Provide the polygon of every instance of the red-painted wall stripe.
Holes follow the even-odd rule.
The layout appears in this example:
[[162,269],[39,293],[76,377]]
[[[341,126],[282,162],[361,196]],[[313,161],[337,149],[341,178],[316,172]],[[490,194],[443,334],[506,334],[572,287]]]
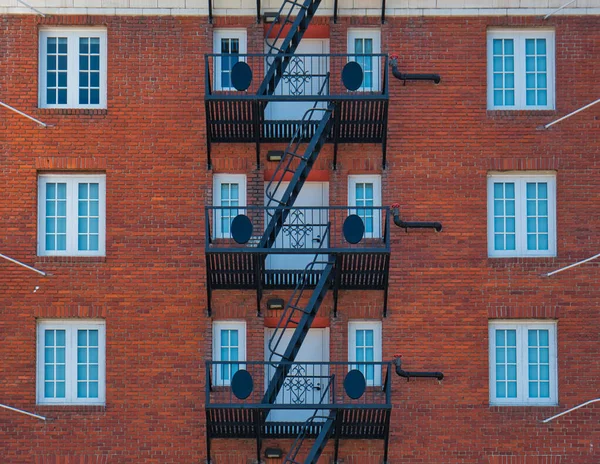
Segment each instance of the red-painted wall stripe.
[[[330,172],[327,170],[317,170],[313,169],[309,174],[307,181],[318,182],[328,182],[330,179]],[[264,180],[269,181],[273,179],[275,175],[275,169],[269,169],[264,171]],[[283,181],[290,181],[292,178],[292,173],[287,172],[283,177]]]
[[[310,25],[304,34],[303,38],[325,39],[330,37],[330,31],[328,25]],[[274,39],[279,29],[278,27],[274,27],[269,37]],[[284,31],[279,37],[285,37],[290,29],[290,26],[285,26]],[[264,24],[264,35],[267,36],[268,31],[270,27],[270,24]]]
[[[330,327],[330,322],[329,318],[325,317],[316,317],[311,325],[311,328],[325,328]],[[276,328],[279,321],[279,317],[264,317],[264,326],[268,328]]]

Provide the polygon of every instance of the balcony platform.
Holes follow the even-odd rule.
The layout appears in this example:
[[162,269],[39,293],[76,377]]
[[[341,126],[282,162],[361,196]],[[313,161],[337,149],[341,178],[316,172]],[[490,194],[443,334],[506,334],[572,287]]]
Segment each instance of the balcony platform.
[[[258,94],[267,63],[274,59],[272,55],[262,54],[239,54],[233,55],[209,54],[205,57],[205,106],[207,130],[208,166],[211,162],[211,143],[252,143],[256,145],[257,155],[257,165],[260,165],[260,143],[288,143],[302,127],[302,137],[308,141],[315,131],[319,120],[302,121],[304,111],[314,106],[334,104],[332,123],[325,142],[334,143],[334,168],[337,162],[337,148],[339,143],[374,143],[382,145],[383,158],[382,163],[385,168],[388,109],[389,103],[388,80],[388,56],[384,54],[358,55],[338,54],[305,54],[283,55],[281,60],[287,64],[277,86],[271,94]],[[246,62],[254,75],[248,90],[238,91],[232,87],[230,74],[221,70],[231,68],[233,62]],[[344,65],[354,60],[365,68],[362,86],[358,90],[350,91],[344,85],[341,78]],[[277,104],[289,111],[279,112],[275,109]]]
[[[335,412],[335,420],[331,436],[335,441],[336,450],[341,439],[373,439],[384,440],[384,446],[387,450],[391,410],[391,362],[366,362],[357,364],[345,362],[304,362],[284,363],[260,361],[247,361],[243,363],[206,361],[206,398],[207,442],[214,438],[233,439],[256,439],[260,449],[262,439],[293,439],[302,434],[307,438],[316,438],[324,424],[310,418],[316,411],[318,416]],[[241,369],[246,370],[252,376],[255,388],[247,399],[241,400],[234,395],[229,380],[224,380],[219,371],[224,368],[229,374]],[[281,363],[288,365],[288,375],[274,404],[264,403],[263,388]],[[345,387],[345,377],[352,368],[372,375],[361,398],[353,399],[349,397]],[[272,411],[284,411],[277,420],[271,420]]]
[[[358,208],[345,206],[334,207],[300,207],[284,208],[290,212],[272,247],[260,247],[261,235],[254,235],[248,243],[241,245],[232,240],[230,232],[221,230],[223,217],[246,215],[254,225],[254,233],[260,233],[265,227],[265,222],[275,212],[275,208],[256,207],[239,207],[235,208],[207,207],[205,212],[207,288],[209,305],[213,291],[237,289],[257,290],[257,311],[260,312],[260,303],[263,291],[271,289],[293,289],[302,280],[305,287],[315,288],[321,274],[320,269],[304,268],[317,254],[324,261],[334,258],[334,267],[332,287],[334,298],[334,312],[337,313],[338,290],[384,290],[384,316],[387,309],[387,298],[390,258],[389,227],[389,207]],[[358,214],[368,219],[369,223],[362,240],[354,244],[348,242],[343,235],[344,220],[351,214]]]

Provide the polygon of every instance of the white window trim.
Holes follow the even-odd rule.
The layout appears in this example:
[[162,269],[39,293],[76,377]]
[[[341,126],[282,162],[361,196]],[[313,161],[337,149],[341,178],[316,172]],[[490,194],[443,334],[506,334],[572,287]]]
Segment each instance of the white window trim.
[[[489,172],[487,185],[488,195],[487,207],[488,213],[488,257],[556,257],[557,248],[556,201],[556,174],[549,172],[529,172]],[[525,185],[528,181],[533,182],[547,181],[548,187],[548,250],[527,250],[527,240],[526,207],[526,198]],[[494,212],[493,208],[494,196],[493,185],[495,181],[515,182],[515,238],[516,242],[515,250],[494,250]]]
[[[61,108],[102,109],[107,108],[107,29],[96,28],[80,28],[67,27],[63,28],[44,28],[39,31],[39,76],[38,103],[40,108]],[[82,36],[100,38],[100,97],[99,104],[79,104],[79,89],[78,84],[79,62],[79,40],[74,40]],[[46,104],[47,96],[46,90],[47,84],[47,71],[46,48],[45,44],[48,37],[60,37],[68,37],[67,78],[67,104]]]
[[[218,207],[222,207],[220,192],[222,183],[239,183],[239,195],[240,195],[238,208],[246,208],[246,200],[247,182],[245,174],[213,174],[213,206]],[[213,238],[231,238],[230,234],[223,233],[221,229],[221,221],[220,210],[213,210]]]
[[[220,346],[221,348],[221,330],[238,330],[238,344],[239,369],[245,369],[245,365],[242,361],[246,361],[246,321],[238,321],[228,320],[226,321],[213,321],[212,327],[213,329],[213,341],[212,345],[213,361],[221,361]],[[220,364],[213,365],[212,386],[230,386],[230,380],[223,380],[221,377]]]
[[[372,28],[349,28],[347,35],[347,50],[350,55],[355,53],[354,39],[359,38],[369,38],[373,39],[373,54],[381,54],[381,30]],[[359,91],[380,91],[382,71],[381,68],[381,59],[373,58],[375,62],[373,77],[373,87],[370,89],[366,89],[360,88]],[[348,57],[349,61],[355,61],[355,57]]]
[[[239,39],[239,54],[242,55],[247,54],[247,30],[245,29],[223,28],[225,29],[215,29],[213,33],[213,53],[221,55],[221,39],[228,38]],[[220,58],[218,57],[213,57],[213,90],[220,91],[230,90],[235,91],[236,89],[232,87],[223,87],[221,83],[221,64],[216,61]],[[240,57],[240,61],[246,61],[246,57]]]
[[[487,95],[488,109],[493,110],[551,110],[555,109],[555,67],[556,56],[555,51],[555,31],[546,29],[528,29],[524,30],[490,29],[487,35],[487,86],[488,90]],[[525,82],[525,39],[530,39],[545,38],[547,41],[547,77],[548,104],[544,106],[537,105],[531,106],[526,105]],[[493,39],[510,39],[514,39],[515,61],[514,65],[515,83],[515,106],[495,106],[493,97]]]
[[[105,256],[106,226],[106,176],[95,174],[39,174],[38,179],[38,256]],[[45,199],[46,185],[50,182],[65,182],[67,186],[67,245],[65,251],[45,250],[46,236],[46,203]],[[99,183],[99,226],[98,251],[78,250],[78,194],[76,186],[78,182]]]
[[[551,322],[535,320],[490,320],[489,325],[489,378],[490,404],[501,406],[549,406],[558,404],[557,344],[557,325],[555,321]],[[549,370],[550,390],[549,398],[528,398],[528,391],[527,332],[530,329],[547,329],[549,333]],[[517,398],[496,398],[495,366],[496,362],[495,331],[499,330],[516,330],[517,344]]]
[[[374,362],[382,362],[382,321],[354,320],[348,322],[348,361],[351,363],[356,362],[356,330],[373,330],[374,340]],[[374,371],[374,381],[367,381],[367,386],[382,386],[382,373],[381,366],[375,366]],[[349,365],[349,370],[355,369],[356,366]]]
[[[61,320],[54,319],[52,320],[38,320],[37,329],[37,382],[37,404],[70,405],[104,405],[106,396],[106,333],[104,320],[88,320],[84,319],[72,320],[65,319]],[[66,341],[65,358],[66,364],[65,381],[65,398],[44,398],[44,333],[45,329],[56,330],[66,330]],[[77,398],[77,329],[85,329],[98,330],[98,398]]]
[[[373,199],[374,207],[381,207],[382,203],[381,175],[348,175],[348,205],[352,207],[356,207],[356,183],[373,183],[374,194]],[[365,231],[365,238],[381,238],[382,234],[383,210],[373,210],[373,232],[369,233]],[[349,214],[356,214],[356,209],[353,208],[349,210]]]

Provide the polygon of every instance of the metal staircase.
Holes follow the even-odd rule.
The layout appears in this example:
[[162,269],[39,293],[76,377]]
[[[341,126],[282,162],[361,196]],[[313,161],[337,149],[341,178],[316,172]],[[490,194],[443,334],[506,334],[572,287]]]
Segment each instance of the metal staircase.
[[[265,40],[269,53],[267,60],[268,69],[262,82],[257,92],[258,95],[269,95],[274,92],[286,69],[295,51],[317,10],[322,0],[306,0],[302,1],[284,0],[274,22],[268,30]],[[288,26],[289,30],[281,45],[276,45],[284,33]],[[276,27],[280,27],[274,35],[273,33]]]
[[[335,411],[330,411],[328,416],[320,415],[317,409],[314,414],[306,421],[300,433],[294,442],[290,450],[284,460],[284,464],[295,464],[316,463],[333,431],[337,415]],[[305,460],[300,462],[297,458],[303,446],[304,442],[307,438],[307,432],[315,422],[319,422],[321,428],[319,433]],[[323,399],[325,395],[320,398]]]
[[[276,207],[273,214],[269,214],[267,226],[259,244],[260,248],[270,248],[274,243],[293,205],[313,166],[324,144],[332,122],[333,104],[330,104],[327,109],[319,108],[312,108],[306,112],[301,123],[298,127],[294,136],[285,151],[266,190],[268,212],[270,207]],[[302,144],[306,141],[305,132],[307,127],[305,123],[309,121],[312,115],[319,112],[323,113],[322,118],[315,132],[311,138],[303,154],[299,153]],[[286,190],[278,200],[277,196],[278,192],[288,173],[293,176]]]
[[[266,190],[268,215],[266,228],[259,244],[259,248],[271,248],[282,229],[293,206],[330,132],[334,107],[331,102],[325,109],[317,105],[305,113],[284,153]],[[311,263],[307,265],[279,320],[277,327],[268,343],[270,363],[278,356],[279,362],[265,392],[262,403],[274,404],[289,374],[291,364],[295,359],[332,283],[335,258],[325,259],[317,253]],[[319,5],[321,0],[306,0],[302,3],[292,0],[284,0],[277,16],[278,21],[271,26],[265,39],[269,52],[266,60],[268,68],[257,95],[273,94]],[[308,462],[316,462],[326,444],[334,424],[335,412],[330,411],[310,452]],[[305,437],[307,428],[303,427],[286,459],[286,463],[294,463]],[[316,288],[309,290],[310,275],[315,269],[321,269]],[[309,122],[317,115],[322,116],[313,136],[308,135]],[[282,342],[284,331],[293,327],[294,332],[287,346],[283,350]],[[319,248],[328,242],[330,226],[328,224],[319,243]],[[286,189],[280,196],[282,182],[287,181],[286,175],[293,175]],[[287,26],[289,30],[282,43],[278,44]],[[317,420],[318,409],[308,422]],[[312,290],[307,304],[301,303]],[[310,138],[308,144],[302,154],[302,146]],[[276,34],[272,33],[277,23],[279,27]],[[330,386],[321,397],[322,402]]]

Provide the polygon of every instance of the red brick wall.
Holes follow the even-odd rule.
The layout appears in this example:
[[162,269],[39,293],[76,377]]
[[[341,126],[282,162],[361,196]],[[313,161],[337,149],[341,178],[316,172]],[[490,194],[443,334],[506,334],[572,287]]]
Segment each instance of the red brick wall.
[[[445,381],[394,379],[390,462],[523,464],[592,463],[600,461],[599,406],[591,406],[545,425],[539,420],[598,395],[600,324],[598,281],[600,263],[596,262],[545,279],[539,275],[599,252],[600,184],[599,105],[543,132],[535,128],[598,98],[597,65],[600,60],[600,24],[596,18],[555,17],[545,22],[538,18],[390,18],[382,27],[382,52],[399,54],[402,72],[440,72],[442,84],[390,82],[389,169],[382,172],[380,146],[340,146],[338,170],[330,172],[330,204],[345,204],[348,173],[382,173],[384,205],[399,202],[405,220],[441,220],[444,232],[393,230],[389,314],[383,321],[384,359],[401,352],[406,370],[442,370]],[[45,423],[0,408],[1,461],[13,463],[204,462],[204,361],[211,357],[211,320],[206,315],[203,206],[211,203],[212,173],[206,170],[204,107],[204,53],[212,51],[212,27],[205,18],[154,17],[61,17],[7,16],[0,18],[0,99],[55,126],[45,129],[0,108],[0,251],[53,274],[46,278],[0,260],[0,402],[52,417]],[[35,322],[38,317],[106,317],[107,399],[105,407],[35,406]],[[558,257],[554,258],[488,259],[487,254],[486,174],[489,170],[548,169],[557,170]],[[530,318],[535,316],[558,319],[559,407],[490,407],[488,385],[488,318]],[[36,256],[37,174],[50,171],[107,172],[107,258],[56,258]],[[38,28],[42,24],[105,24],[108,31],[108,109],[103,111],[37,109]],[[492,26],[550,26],[556,28],[556,111],[486,111],[486,28]],[[347,349],[347,320],[357,318],[381,318],[383,297],[380,292],[341,292],[338,319],[331,318],[331,359],[343,359]],[[257,317],[253,292],[215,292],[214,319],[245,318],[248,323],[248,357],[262,358],[263,318]],[[264,165],[256,170],[254,146],[222,145],[213,147],[214,172],[246,172],[250,199],[260,200]],[[213,455],[216,463],[246,463],[254,458],[253,442],[216,440]],[[382,442],[343,442],[339,456],[348,464],[381,462]],[[331,53],[345,53],[347,27],[378,24],[374,18],[341,18],[331,29]],[[261,52],[263,27],[250,18],[215,18],[215,26],[248,27],[249,52]],[[316,168],[330,169],[333,150],[324,148]],[[329,295],[319,313],[329,316],[333,304]]]

